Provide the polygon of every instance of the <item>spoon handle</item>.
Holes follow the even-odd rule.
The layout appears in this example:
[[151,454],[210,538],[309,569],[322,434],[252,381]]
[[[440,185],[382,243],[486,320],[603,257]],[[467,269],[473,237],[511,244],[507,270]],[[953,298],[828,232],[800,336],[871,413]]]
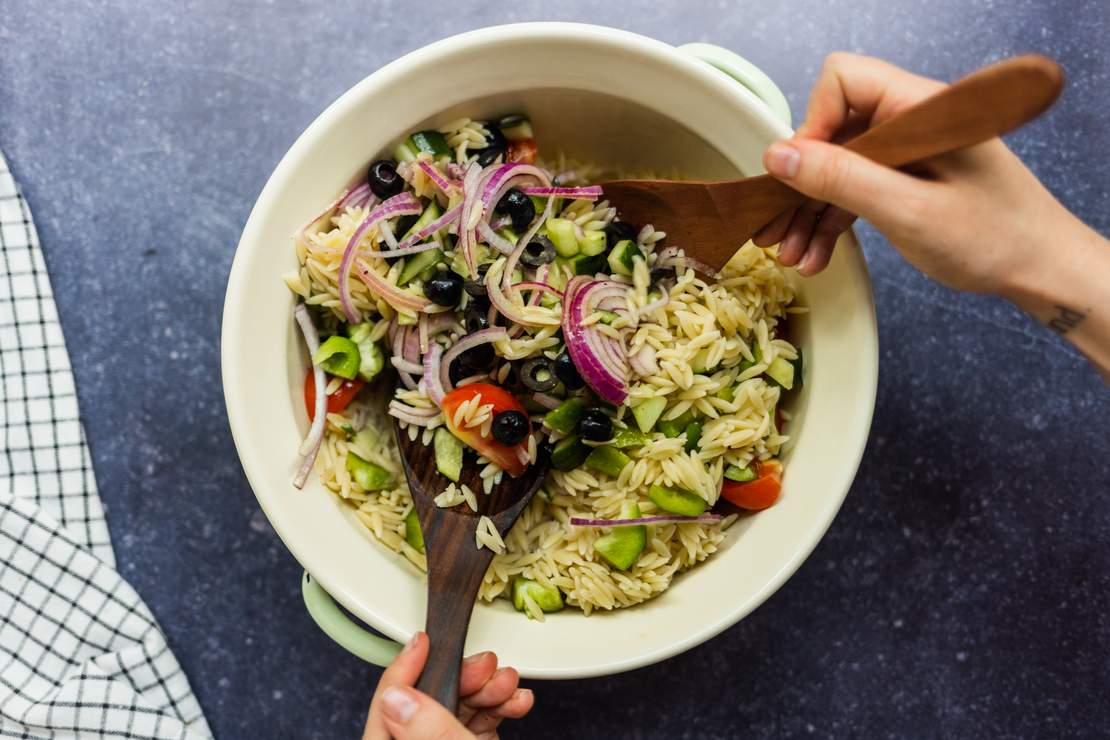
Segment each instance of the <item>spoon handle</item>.
[[1005,60],[974,72],[844,144],[847,148],[884,165],[898,167],[927,158],[977,144],[1010,131],[1031,120],[1044,111],[1056,100],[1063,86],[1063,74],[1059,66],[1049,58],[1038,55],[1024,55]]

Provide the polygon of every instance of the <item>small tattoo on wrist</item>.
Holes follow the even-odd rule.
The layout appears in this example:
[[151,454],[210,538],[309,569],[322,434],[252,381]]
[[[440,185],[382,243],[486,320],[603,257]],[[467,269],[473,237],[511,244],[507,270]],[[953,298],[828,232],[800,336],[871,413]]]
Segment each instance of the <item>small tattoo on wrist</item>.
[[1061,335],[1065,335],[1071,330],[1077,327],[1085,319],[1085,314],[1075,310],[1059,305],[1053,307],[1058,314],[1046,324],[1049,328]]

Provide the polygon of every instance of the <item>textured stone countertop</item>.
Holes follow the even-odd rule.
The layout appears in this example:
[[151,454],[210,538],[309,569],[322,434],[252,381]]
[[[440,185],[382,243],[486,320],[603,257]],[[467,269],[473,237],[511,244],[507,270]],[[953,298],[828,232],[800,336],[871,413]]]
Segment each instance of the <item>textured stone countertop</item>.
[[[632,3],[628,2],[353,2],[126,2],[44,3],[6,0],[0,13],[0,143],[30,202],[49,264],[120,567],[160,619],[219,738],[344,738],[358,735],[377,672],[346,654],[315,628],[300,603],[298,566],[270,529],[244,479],[225,420],[218,368],[218,336],[224,285],[236,242],[254,200],[279,157],[316,114],[353,83],[398,55],[458,31],[514,20],[578,20],[623,27],[674,43],[708,40],[747,55],[781,85],[798,117],[825,53],[839,48],[872,53],[946,80],[1011,53],[1037,49],[1062,61],[1070,86],[1052,112],[1009,140],[1063,202],[1104,233],[1109,233],[1110,69],[1110,11],[1103,0],[994,0]],[[793,578],[751,617],[706,644],[659,665],[595,681],[535,682],[538,708],[506,732],[510,737],[1105,737],[1110,712],[1110,392],[1077,353],[1003,301],[951,292],[915,273],[870,227],[860,230],[875,284],[881,344],[880,386],[871,440],[855,485],[825,539]]]

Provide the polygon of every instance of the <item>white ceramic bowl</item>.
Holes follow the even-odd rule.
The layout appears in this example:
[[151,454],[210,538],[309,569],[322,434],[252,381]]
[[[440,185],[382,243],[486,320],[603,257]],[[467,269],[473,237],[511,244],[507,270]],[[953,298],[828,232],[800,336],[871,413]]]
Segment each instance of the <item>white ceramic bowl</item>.
[[[320,114],[281,160],[255,205],[236,253],[227,291],[222,336],[223,383],[232,432],[247,477],[273,527],[306,570],[349,611],[387,636],[403,641],[424,624],[424,579],[401,557],[376,544],[338,501],[314,480],[300,492],[289,483],[298,463],[297,448],[308,425],[300,393],[307,361],[290,315],[295,301],[280,277],[296,265],[289,236],[408,131],[463,115],[479,118],[520,110],[532,116],[542,154],[562,150],[575,157],[632,168],[672,169],[706,178],[758,173],[765,145],[790,133],[784,100],[768,79],[732,54],[701,44],[682,50],[648,38],[608,28],[560,23],[499,26],[453,37],[408,54],[363,80]],[[801,285],[800,302],[813,308],[797,327],[806,357],[805,386],[795,402],[782,499],[772,508],[739,522],[729,531],[726,546],[709,561],[683,575],[660,597],[639,607],[585,617],[574,608],[552,615],[542,624],[526,620],[505,601],[476,608],[466,650],[492,649],[530,678],[573,678],[626,670],[664,659],[718,634],[757,607],[795,571],[829,526],[852,482],[868,433],[876,391],[877,341],[870,283],[859,247],[848,234],[825,272]],[[316,591],[314,612],[323,627],[358,653],[381,662],[390,653],[373,648],[373,638],[353,634],[337,610],[322,607]],[[759,97],[711,64],[728,70],[766,98]]]

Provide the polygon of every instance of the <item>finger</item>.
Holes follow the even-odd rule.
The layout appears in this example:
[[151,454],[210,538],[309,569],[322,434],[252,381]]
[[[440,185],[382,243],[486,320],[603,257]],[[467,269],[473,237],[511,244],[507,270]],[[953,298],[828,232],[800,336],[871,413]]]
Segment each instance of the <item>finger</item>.
[[472,735],[453,714],[429,696],[408,686],[394,685],[384,690],[381,695],[381,701],[384,724],[389,733],[397,740],[460,740],[472,738]]
[[778,256],[780,264],[787,266],[794,266],[806,252],[821,211],[825,208],[827,204],[810,200],[796,211],[793,219],[780,245]]
[[415,684],[426,662],[429,646],[427,635],[423,632],[416,632],[387,669],[383,672],[371,702],[363,738],[367,740],[388,740],[389,734],[384,721],[381,696],[391,686],[410,686]]
[[813,233],[805,254],[797,263],[798,272],[804,276],[811,276],[818,273],[826,267],[830,259],[839,236],[851,226],[855,219],[855,215],[835,206],[829,206],[822,214]]
[[760,229],[752,238],[753,243],[760,247],[768,247],[782,241],[792,220],[794,215],[794,210],[789,210],[779,215],[768,224]]
[[933,198],[936,185],[883,166],[841,147],[820,141],[792,139],[773,143],[764,154],[764,164],[770,173],[792,187],[814,199],[834,204],[869,220],[881,229],[901,227],[910,214],[923,212],[925,204]]
[[526,715],[532,708],[534,701],[534,694],[529,689],[518,689],[509,700],[496,707],[479,711],[467,725],[468,729],[480,738],[484,736],[492,737],[494,732],[504,719],[518,719]]
[[876,123],[932,94],[943,87],[943,83],[913,74],[879,59],[850,53],[836,52],[827,57],[810,96],[805,122],[799,129],[799,136],[829,141],[847,121],[851,112],[873,119]]
[[497,658],[495,654],[489,651],[485,651],[464,659],[460,676],[460,687],[459,691],[460,697],[464,698],[480,690],[494,674],[497,668]]
[[466,705],[475,709],[481,709],[498,706],[508,700],[519,687],[519,675],[515,669],[506,667],[499,669],[481,689],[463,700]]

